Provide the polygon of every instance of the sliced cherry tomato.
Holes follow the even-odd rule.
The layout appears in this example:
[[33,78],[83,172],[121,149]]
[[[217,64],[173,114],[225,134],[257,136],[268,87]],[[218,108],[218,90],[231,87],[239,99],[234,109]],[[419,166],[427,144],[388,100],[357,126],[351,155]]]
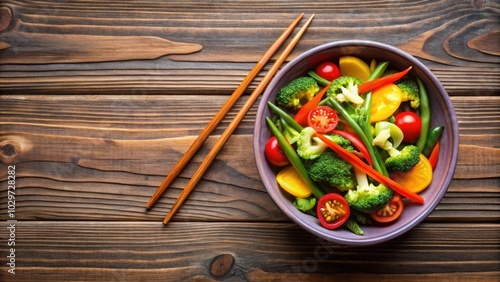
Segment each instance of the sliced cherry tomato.
[[372,123],[380,121],[385,120],[391,116],[399,107],[401,103],[402,99],[402,95],[401,91],[397,85],[391,83],[375,89],[372,93],[372,97],[371,120]]
[[317,207],[317,215],[320,222],[325,228],[330,229],[335,229],[345,223],[349,217],[350,213],[350,208],[344,197],[339,194],[335,193],[328,193],[321,197],[318,202]]
[[329,81],[332,81],[340,77],[340,71],[339,67],[335,64],[331,62],[323,62],[315,68],[315,72],[320,76],[325,79]]
[[276,166],[284,166],[290,163],[287,157],[281,149],[277,140],[276,137],[272,136],[267,142],[265,148],[265,154],[268,161],[272,164]]
[[403,141],[408,142],[412,142],[416,140],[420,136],[422,124],[420,117],[415,113],[410,111],[406,111],[400,113],[395,116],[395,123],[403,132]]
[[398,194],[395,194],[393,197],[385,207],[381,209],[370,214],[370,217],[374,220],[380,223],[386,223],[391,222],[397,219],[401,215],[404,208],[404,206],[403,202]]
[[346,131],[338,130],[333,130],[331,133],[337,134],[345,138],[351,142],[359,151],[368,162],[371,166],[372,164],[372,160],[368,150],[364,144],[358,136],[352,133]]
[[299,173],[294,166],[290,165],[285,167],[278,172],[276,179],[280,187],[292,195],[299,198],[306,198],[312,195],[312,191],[311,189]]
[[434,170],[437,164],[439,155],[440,148],[440,144],[441,143],[437,142],[432,151],[429,157],[429,161],[433,170]]
[[314,128],[316,132],[321,133],[326,133],[332,131],[337,126],[338,122],[338,117],[336,111],[331,108],[327,106],[318,106],[311,111],[308,116],[308,125],[313,128]]
[[418,193],[426,189],[432,180],[433,174],[432,166],[429,161],[424,155],[420,154],[420,162],[407,172],[397,172],[391,173],[390,178],[404,187],[405,187],[410,191],[414,193]]

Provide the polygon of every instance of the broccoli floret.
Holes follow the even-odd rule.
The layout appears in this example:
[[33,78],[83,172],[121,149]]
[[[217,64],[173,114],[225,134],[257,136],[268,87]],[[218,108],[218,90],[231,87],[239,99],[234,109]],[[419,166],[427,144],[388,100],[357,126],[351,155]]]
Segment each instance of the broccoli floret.
[[[328,147],[325,143],[318,138],[315,134],[316,131],[311,127],[304,127],[301,131],[297,141],[297,153],[302,159],[306,160],[310,160],[318,158]],[[343,147],[348,151],[353,152],[354,148],[349,140],[339,135],[336,134],[326,135],[327,139],[328,138],[339,145]]]
[[315,135],[315,130],[311,127],[306,127],[301,130],[299,137],[297,141],[297,154],[303,159],[307,160],[311,160],[317,158],[327,149],[327,145],[316,136]]
[[[409,101],[411,107],[415,109],[419,108],[420,102],[419,89],[417,84],[416,81],[407,75],[404,76],[404,77],[398,80],[393,84],[395,84],[399,87],[403,96],[402,102],[403,101],[404,102]],[[385,76],[391,74],[396,73],[396,71],[392,69],[386,71],[383,76]]]
[[411,145],[406,145],[401,151],[393,147],[392,143],[388,141],[390,134],[390,129],[385,129],[380,131],[378,135],[374,138],[372,144],[380,147],[386,151],[389,155],[389,157],[385,159],[385,165],[388,171],[391,172],[397,171],[402,172],[406,172],[419,163],[420,159],[420,152],[417,146]]
[[418,85],[413,79],[405,77],[403,78],[402,78],[401,82],[397,82],[396,84],[400,89],[403,96],[402,102],[403,101],[409,101],[412,108],[416,109],[419,107],[420,103],[420,99]]
[[336,134],[330,134],[332,135],[327,135],[328,138],[334,142],[350,152],[354,152],[354,148],[352,144],[349,140],[345,138],[340,135]]
[[365,213],[371,213],[378,210],[382,208],[392,199],[394,192],[386,186],[382,184],[376,186],[372,183],[369,183],[367,175],[363,172],[356,169],[354,169],[354,173],[357,181],[357,185],[356,189],[350,190],[346,193],[344,197],[351,208],[354,210]]
[[328,149],[323,152],[317,159],[307,162],[306,167],[309,175],[312,180],[320,184],[334,187],[341,191],[347,191],[355,188],[356,184],[352,170],[352,166],[341,158],[334,152]]
[[318,84],[314,78],[310,77],[300,77],[293,80],[288,84],[280,89],[278,93],[276,98],[276,102],[279,106],[287,108],[292,108],[296,110],[302,107],[302,105],[311,100],[314,96],[319,90]]
[[392,172],[396,171],[403,172],[407,172],[417,164],[419,163],[420,159],[420,152],[417,146],[411,145],[406,145],[400,152],[396,149],[392,148],[392,149],[388,151],[390,156],[385,161],[385,165],[388,171]]
[[362,104],[364,100],[360,97],[357,88],[358,85],[362,84],[361,80],[357,78],[349,76],[341,76],[333,81],[331,87],[327,91],[326,95],[329,97],[332,97],[336,99],[340,102],[344,102],[346,101],[351,102],[355,104]]

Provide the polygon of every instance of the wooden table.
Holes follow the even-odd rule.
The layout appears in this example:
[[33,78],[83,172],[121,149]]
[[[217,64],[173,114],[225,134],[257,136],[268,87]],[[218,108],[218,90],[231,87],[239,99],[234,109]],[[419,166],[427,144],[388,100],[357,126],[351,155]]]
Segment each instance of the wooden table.
[[[499,281],[500,277],[500,62],[499,1],[386,1],[185,1],[52,1],[4,0],[0,5],[0,195],[0,281],[361,281],[366,280],[389,281]],[[165,228],[161,221],[203,158],[246,99],[240,101],[153,209],[147,213],[144,206],[168,172],[269,46],[295,17],[303,11],[306,17],[316,13],[315,19],[288,59],[320,44],[344,39],[368,39],[394,45],[414,55],[435,73],[449,93],[457,114],[460,131],[460,149],[457,169],[448,191],[436,209],[426,220],[404,235],[387,243],[368,247],[348,247],[326,242],[309,234],[291,222],[276,206],[264,189],[253,159],[252,139],[256,104],[251,110],[171,223]],[[8,175],[15,175],[15,206],[8,203]],[[244,95],[249,95],[263,76],[262,71]],[[15,271],[9,264],[15,254]]]

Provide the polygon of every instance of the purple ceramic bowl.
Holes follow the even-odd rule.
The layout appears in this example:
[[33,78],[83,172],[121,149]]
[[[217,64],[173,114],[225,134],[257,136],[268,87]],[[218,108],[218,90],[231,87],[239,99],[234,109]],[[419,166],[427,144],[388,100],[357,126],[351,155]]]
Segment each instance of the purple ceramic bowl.
[[[438,204],[444,195],[452,179],[457,161],[459,140],[457,119],[452,104],[446,91],[431,71],[417,59],[402,50],[382,43],[367,41],[350,40],[328,43],[309,50],[294,59],[279,71],[266,90],[259,104],[254,131],[254,144],[255,158],[259,174],[268,193],[281,210],[297,224],[309,232],[323,239],[345,245],[370,245],[380,243],[397,237],[408,231],[427,217]],[[267,101],[275,101],[275,97],[278,90],[295,78],[306,74],[321,62],[328,60],[338,61],[339,57],[344,55],[354,55],[368,62],[373,58],[378,62],[390,61],[390,68],[401,70],[413,65],[410,75],[419,77],[425,85],[428,93],[432,119],[431,128],[441,124],[445,126],[441,139],[441,148],[433,179],[429,187],[420,193],[426,202],[422,205],[414,203],[404,199],[405,209],[399,219],[390,225],[382,226],[362,226],[364,232],[363,236],[356,235],[345,228],[339,228],[335,230],[327,230],[321,226],[318,219],[312,216],[302,213],[293,206],[293,197],[279,187],[275,179],[278,170],[267,162],[264,153],[265,143],[272,136],[264,118],[273,116],[267,105]]]

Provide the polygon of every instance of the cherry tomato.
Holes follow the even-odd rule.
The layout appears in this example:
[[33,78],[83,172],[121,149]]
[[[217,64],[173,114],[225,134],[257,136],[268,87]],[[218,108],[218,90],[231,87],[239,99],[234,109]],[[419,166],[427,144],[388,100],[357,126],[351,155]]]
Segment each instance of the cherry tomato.
[[272,136],[267,142],[265,148],[265,154],[268,161],[272,164],[276,166],[284,166],[290,163],[288,159],[284,153],[281,149],[277,140],[276,137]]
[[370,214],[370,217],[374,220],[380,223],[386,223],[391,222],[397,219],[401,215],[404,208],[404,206],[403,202],[398,194],[395,194],[393,197],[385,207],[381,209]]
[[403,141],[408,142],[412,142],[416,140],[419,136],[421,132],[422,123],[420,117],[415,113],[410,111],[406,111],[400,113],[395,116],[395,123],[403,132],[404,138],[403,136]]
[[340,71],[339,67],[335,64],[331,62],[323,62],[315,68],[315,72],[320,76],[325,79],[329,81],[332,81],[340,77]]
[[337,126],[338,122],[338,117],[336,111],[331,108],[327,106],[318,106],[311,111],[308,116],[308,120],[307,121],[309,126],[313,128],[316,132],[321,133],[326,133],[332,131]]
[[335,193],[328,193],[321,197],[318,202],[317,207],[317,215],[320,222],[325,228],[330,229],[335,229],[345,223],[349,217],[350,213],[350,208],[344,197],[339,194]]

